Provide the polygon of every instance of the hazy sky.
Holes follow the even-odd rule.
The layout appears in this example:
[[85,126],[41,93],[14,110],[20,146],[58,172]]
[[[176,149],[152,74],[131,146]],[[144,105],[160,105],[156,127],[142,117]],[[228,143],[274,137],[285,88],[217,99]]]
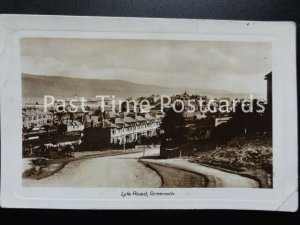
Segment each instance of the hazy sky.
[[153,84],[162,86],[225,90],[238,93],[251,93],[258,97],[266,97],[266,83],[263,76],[271,71],[271,44],[267,43],[235,42],[182,41],[140,40],[117,40],[83,39],[33,38],[21,39],[22,72],[29,74],[63,76],[81,78],[106,79],[119,79],[138,83]]

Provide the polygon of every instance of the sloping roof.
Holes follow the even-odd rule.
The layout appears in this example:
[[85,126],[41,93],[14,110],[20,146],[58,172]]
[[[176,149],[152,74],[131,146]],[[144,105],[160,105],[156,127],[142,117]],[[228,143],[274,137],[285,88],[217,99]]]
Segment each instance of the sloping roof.
[[72,121],[71,124],[74,125],[79,126],[83,125],[81,122],[77,121]]
[[106,119],[106,120],[103,121],[103,127],[106,128],[120,128],[115,124],[113,123]]
[[132,123],[135,123],[137,121],[131,117],[124,117],[124,122],[126,123],[130,123],[128,124]]
[[147,120],[143,117],[141,116],[137,116],[135,117],[136,121],[141,122],[145,121]]
[[98,122],[99,121],[99,117],[97,116],[92,116],[90,117],[91,121]]
[[206,118],[206,115],[196,114],[193,116],[198,119]]
[[124,124],[124,120],[120,118],[116,118],[115,120],[115,124]]
[[145,114],[145,119],[148,120],[154,120],[156,119],[149,114]]
[[189,112],[185,111],[184,113],[183,111],[183,117],[188,118],[196,117],[197,118],[203,118],[203,114],[202,116],[201,113],[197,112]]
[[68,126],[79,126],[84,125],[78,121],[67,120],[63,120],[62,123]]
[[89,115],[86,115],[84,118],[85,122],[91,122],[91,119]]
[[75,113],[87,113],[83,111],[82,107],[79,107]]
[[46,113],[42,110],[35,108],[23,108],[22,111],[22,115],[25,116],[31,116],[42,115],[46,115],[50,113]]
[[108,112],[108,116],[109,118],[116,117],[117,114],[114,112]]

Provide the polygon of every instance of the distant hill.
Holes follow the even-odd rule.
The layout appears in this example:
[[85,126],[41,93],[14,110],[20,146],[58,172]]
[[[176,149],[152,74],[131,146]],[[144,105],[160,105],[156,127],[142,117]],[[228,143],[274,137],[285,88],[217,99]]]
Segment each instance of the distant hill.
[[183,88],[172,88],[153,85],[141,84],[120,80],[105,80],[91,79],[71,78],[59,76],[46,76],[38,75],[22,74],[22,85],[23,103],[32,103],[38,101],[43,101],[44,95],[52,95],[58,98],[67,98],[75,96],[75,95],[87,98],[93,98],[97,95],[115,95],[117,99],[122,99],[132,97],[150,96],[152,94],[162,94],[169,95],[180,94],[186,91],[190,94],[196,94],[205,95],[213,97],[218,97],[222,96],[227,97],[233,97],[250,96],[246,94],[235,94],[220,90],[197,89]]

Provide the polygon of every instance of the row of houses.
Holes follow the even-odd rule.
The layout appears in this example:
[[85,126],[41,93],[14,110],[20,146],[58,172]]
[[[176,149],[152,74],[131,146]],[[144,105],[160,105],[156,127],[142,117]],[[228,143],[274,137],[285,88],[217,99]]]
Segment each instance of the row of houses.
[[[50,142],[58,142],[59,136],[65,135],[72,137],[71,136],[76,134],[84,143],[94,147],[93,149],[98,149],[104,146],[118,146],[139,141],[142,136],[150,138],[157,135],[159,131],[161,120],[161,116],[154,113],[153,115],[148,114],[104,113],[88,113],[79,117],[76,119],[70,119],[68,116],[58,121],[55,114],[50,112],[46,113],[37,107],[24,107],[22,111],[23,119],[23,139],[24,143],[37,145],[46,143],[48,138]],[[67,142],[66,138],[62,140]]]
[[53,115],[51,112],[47,112],[47,113],[40,109],[34,107],[30,107],[28,108],[23,108],[22,111],[23,128],[30,128],[44,125],[48,123],[52,123],[53,121]]
[[85,129],[83,143],[88,143],[93,146],[99,147],[106,146],[115,146],[138,142],[142,136],[149,138],[155,136],[160,132],[160,128],[161,120],[154,117],[149,114],[143,114],[145,115],[129,116],[120,117],[109,119],[103,119],[100,121],[92,123],[93,125]]

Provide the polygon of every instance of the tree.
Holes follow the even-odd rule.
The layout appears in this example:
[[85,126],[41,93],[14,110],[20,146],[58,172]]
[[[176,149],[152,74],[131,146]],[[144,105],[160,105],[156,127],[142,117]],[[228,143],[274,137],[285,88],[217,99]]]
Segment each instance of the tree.
[[242,108],[242,103],[236,105],[235,112],[231,112],[230,116],[233,118],[226,123],[220,125],[214,128],[211,134],[212,139],[216,140],[219,144],[223,144],[227,142],[232,138],[240,135],[251,134],[258,132],[261,132],[267,129],[264,128],[264,123],[262,113],[258,112],[257,102],[256,98],[255,100],[254,98],[252,108],[253,106],[252,112],[244,112]]
[[[162,142],[166,141],[168,142],[167,146],[177,146],[182,144],[186,141],[184,136],[185,130],[185,122],[182,113],[179,113],[175,112],[173,108],[171,108],[166,112],[166,116],[165,116],[162,121],[161,128],[164,132],[164,134],[162,138]],[[165,143],[162,144],[165,145]]]
[[98,116],[98,121],[102,121],[103,117],[104,119],[105,111],[102,111],[101,107],[99,107],[94,111],[93,115],[96,116]]
[[45,128],[47,135],[49,133],[50,129],[50,125],[48,124],[44,124],[43,127]]
[[67,132],[67,125],[62,123],[60,123],[57,128],[58,133],[61,134],[63,134],[66,130]]
[[144,135],[143,134],[140,138],[140,144],[143,145],[149,145],[150,141],[148,137]]

